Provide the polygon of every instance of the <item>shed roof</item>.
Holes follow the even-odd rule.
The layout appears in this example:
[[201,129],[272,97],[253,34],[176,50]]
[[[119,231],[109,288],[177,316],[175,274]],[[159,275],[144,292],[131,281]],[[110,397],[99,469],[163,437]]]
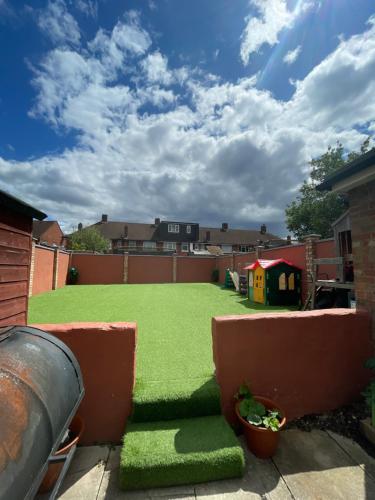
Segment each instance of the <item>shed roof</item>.
[[260,259],[256,260],[253,264],[250,265],[245,267],[244,270],[254,270],[260,267],[263,269],[267,269],[278,265],[282,263],[286,264],[297,269],[301,270],[301,268],[286,260],[287,259],[279,258],[281,259],[268,260],[264,259]]
[[4,206],[9,209],[14,210],[14,211],[33,218],[40,220],[42,220],[48,216],[32,206],[2,190],[0,190],[0,206]]

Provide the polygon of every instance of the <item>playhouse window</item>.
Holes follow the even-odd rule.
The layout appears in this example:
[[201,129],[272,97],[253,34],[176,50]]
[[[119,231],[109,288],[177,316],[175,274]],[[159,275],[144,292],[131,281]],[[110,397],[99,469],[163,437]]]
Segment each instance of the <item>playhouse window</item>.
[[288,289],[290,290],[294,290],[295,288],[295,278],[294,273],[291,273],[288,278]]
[[253,287],[254,285],[253,277],[253,273],[249,273],[249,287]]
[[279,290],[286,290],[286,277],[285,273],[282,273],[279,277]]

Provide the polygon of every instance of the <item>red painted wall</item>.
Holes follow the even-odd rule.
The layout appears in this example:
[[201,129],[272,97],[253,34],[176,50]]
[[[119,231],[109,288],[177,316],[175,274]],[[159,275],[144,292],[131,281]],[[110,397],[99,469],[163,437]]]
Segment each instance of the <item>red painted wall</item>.
[[215,257],[177,257],[177,282],[181,283],[185,283],[212,282],[212,273],[216,266],[216,261]]
[[245,276],[246,272],[243,268],[248,265],[249,265],[254,262],[255,262],[256,258],[255,252],[251,252],[251,253],[235,255],[234,258],[234,269],[239,275],[244,274]]
[[58,271],[57,288],[59,288],[64,287],[67,281],[67,277],[69,265],[69,254],[60,251],[58,257]]
[[236,423],[233,397],[240,385],[245,381],[249,383],[253,393],[270,397],[286,411],[287,418],[292,419],[306,414],[323,412],[351,402],[358,396],[368,380],[369,372],[363,368],[365,360],[371,356],[373,351],[370,336],[370,319],[367,314],[348,309],[331,309],[318,311],[259,314],[240,316],[217,317],[212,319],[212,329],[214,360],[216,368],[216,376],[221,389],[222,411],[231,423]]
[[128,283],[133,284],[156,283],[171,283],[173,280],[173,258],[170,256],[128,256]]
[[135,323],[72,323],[70,324],[45,324],[31,325],[51,333],[60,339],[73,351],[80,365],[86,393],[78,411],[85,422],[85,430],[80,445],[90,445],[109,442],[119,444],[123,436],[127,419],[131,413],[132,403],[132,398],[135,376],[135,356],[137,328]]
[[124,263],[123,255],[102,255],[80,254],[72,254],[71,266],[77,268],[79,275],[78,284],[116,284],[123,283]]
[[54,251],[51,249],[43,248],[36,246],[35,249],[34,272],[33,276],[32,293],[33,296],[38,294],[52,290],[53,286],[53,275],[54,255]]

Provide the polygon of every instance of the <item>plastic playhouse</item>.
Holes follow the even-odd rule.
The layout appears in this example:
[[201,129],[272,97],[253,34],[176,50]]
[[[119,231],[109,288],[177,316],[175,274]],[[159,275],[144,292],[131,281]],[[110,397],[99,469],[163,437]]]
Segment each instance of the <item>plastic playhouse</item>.
[[269,260],[259,259],[249,266],[244,268],[248,274],[247,278],[248,286],[248,297],[250,301],[257,303],[268,305],[301,305],[302,270],[288,261],[284,259]]

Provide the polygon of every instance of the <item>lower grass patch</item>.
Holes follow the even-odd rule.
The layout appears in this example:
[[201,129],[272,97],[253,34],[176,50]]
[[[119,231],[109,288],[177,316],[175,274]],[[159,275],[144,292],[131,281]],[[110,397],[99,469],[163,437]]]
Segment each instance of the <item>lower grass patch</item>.
[[233,431],[222,416],[206,417],[159,422],[141,423],[133,423],[128,425],[121,456],[120,469],[120,487],[125,490],[151,488],[203,482],[212,480],[239,477],[243,474],[244,466],[244,454]]

